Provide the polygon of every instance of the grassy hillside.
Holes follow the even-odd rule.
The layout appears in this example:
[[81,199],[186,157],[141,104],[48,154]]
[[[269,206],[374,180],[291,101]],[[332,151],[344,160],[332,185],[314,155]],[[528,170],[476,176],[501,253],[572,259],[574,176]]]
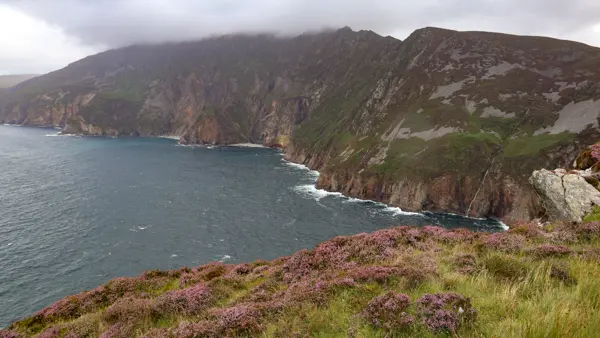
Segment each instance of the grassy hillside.
[[415,337],[452,336],[475,337],[592,337],[600,330],[600,222],[591,222],[577,226],[558,224],[543,228],[531,223],[518,224],[505,233],[479,233],[462,230],[449,231],[438,227],[397,227],[349,237],[337,237],[314,248],[269,262],[264,261],[235,265],[216,263],[170,271],[149,271],[136,278],[117,278],[96,289],[63,299],[1,332],[0,337],[195,337],[250,336],[279,337]]

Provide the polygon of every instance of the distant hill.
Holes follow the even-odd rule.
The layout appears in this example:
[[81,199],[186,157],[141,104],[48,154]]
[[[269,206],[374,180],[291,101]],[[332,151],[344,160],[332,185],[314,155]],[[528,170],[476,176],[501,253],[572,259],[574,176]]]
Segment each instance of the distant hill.
[[27,80],[39,76],[36,74],[21,74],[17,75],[0,75],[0,89],[10,88],[11,87]]

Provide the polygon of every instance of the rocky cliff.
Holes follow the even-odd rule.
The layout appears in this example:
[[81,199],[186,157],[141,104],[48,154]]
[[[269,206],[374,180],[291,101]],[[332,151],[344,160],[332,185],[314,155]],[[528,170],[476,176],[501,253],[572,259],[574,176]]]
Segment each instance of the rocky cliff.
[[64,132],[99,135],[179,135],[182,143],[228,143],[251,142],[284,147],[286,158],[322,172],[318,186],[355,196],[387,202],[407,210],[431,210],[511,220],[532,218],[539,209],[539,199],[526,180],[534,169],[567,165],[575,159],[571,157],[600,136],[598,118],[600,107],[600,49],[573,42],[537,37],[524,37],[482,32],[460,32],[431,28],[418,29],[404,41],[366,31],[355,32],[346,28],[335,31],[286,39],[267,36],[229,36],[182,44],[128,47],[87,57],[61,70],[25,82],[0,97],[0,122],[64,127]]

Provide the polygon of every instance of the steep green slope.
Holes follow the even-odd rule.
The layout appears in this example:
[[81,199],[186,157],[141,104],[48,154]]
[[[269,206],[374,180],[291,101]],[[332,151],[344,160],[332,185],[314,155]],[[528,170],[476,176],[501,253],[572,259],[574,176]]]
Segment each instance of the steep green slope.
[[511,220],[533,218],[540,204],[526,181],[532,170],[551,165],[564,166],[574,160],[570,156],[600,136],[597,123],[600,109],[600,49],[573,42],[537,37],[526,37],[480,32],[460,32],[431,28],[417,30],[403,42],[367,31],[355,32],[346,28],[336,31],[287,39],[264,36],[228,36],[190,43],[153,46],[134,46],[93,55],[52,73],[24,83],[17,90],[0,97],[0,122],[65,127],[65,132],[98,135],[179,135],[182,143],[228,143],[251,142],[286,147],[286,158],[321,171],[318,187],[390,203],[412,211],[424,209]]

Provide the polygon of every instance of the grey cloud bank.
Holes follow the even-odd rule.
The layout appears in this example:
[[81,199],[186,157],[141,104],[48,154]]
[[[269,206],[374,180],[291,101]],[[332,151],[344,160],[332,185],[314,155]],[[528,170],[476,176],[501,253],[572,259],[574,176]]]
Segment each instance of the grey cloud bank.
[[413,30],[426,26],[435,26],[460,30],[483,30],[532,35],[543,35],[573,39],[592,44],[600,45],[600,31],[594,36],[593,26],[600,24],[600,1],[596,0],[425,0],[415,1],[381,0],[328,0],[260,0],[248,1],[226,0],[219,1],[211,0],[171,0],[167,1],[153,0],[97,0],[93,1],[75,0],[42,1],[30,0],[10,0],[5,2],[27,14],[62,28],[65,33],[78,39],[81,44],[117,47],[137,43],[153,43],[199,39],[211,35],[245,32],[268,32],[290,35],[327,28],[338,28],[346,25],[356,29],[369,29],[383,35],[391,34],[403,40]]

